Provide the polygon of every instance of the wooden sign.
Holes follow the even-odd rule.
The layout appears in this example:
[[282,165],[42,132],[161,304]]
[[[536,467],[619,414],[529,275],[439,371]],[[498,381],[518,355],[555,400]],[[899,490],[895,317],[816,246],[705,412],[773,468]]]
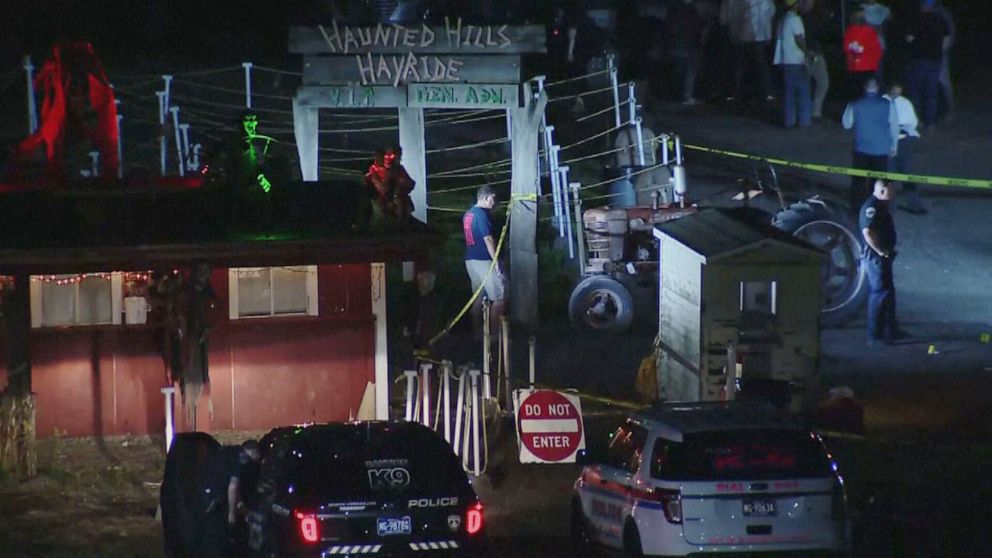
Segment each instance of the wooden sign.
[[331,85],[327,86],[302,86],[297,89],[296,101],[299,106],[306,107],[356,109],[367,108],[401,108],[407,106],[407,92],[405,87],[380,86],[344,85]]
[[355,26],[333,21],[328,25],[313,27],[295,27],[290,29],[289,42],[289,52],[304,54],[350,55],[371,53],[376,54],[405,54],[411,52],[419,54],[457,53],[462,54],[502,54],[539,53],[546,52],[546,29],[540,25],[513,26],[505,25],[467,25],[459,18],[452,20],[445,17],[445,25],[441,26],[384,24],[380,23],[373,26]]
[[407,86],[408,100],[408,106],[414,108],[484,109],[491,108],[514,108],[519,106],[519,86],[515,84],[428,84],[414,83]]
[[521,74],[520,57],[515,55],[503,56],[417,55],[410,53],[405,55],[367,54],[347,57],[331,56],[306,56],[304,62],[303,85],[320,85],[354,83],[365,85],[388,85],[397,86],[409,83],[519,83]]

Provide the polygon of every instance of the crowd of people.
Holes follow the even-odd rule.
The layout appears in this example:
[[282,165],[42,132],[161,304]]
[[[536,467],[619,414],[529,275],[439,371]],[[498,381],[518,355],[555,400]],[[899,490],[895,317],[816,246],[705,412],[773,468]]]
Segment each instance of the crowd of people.
[[[884,84],[905,83],[907,96],[921,112],[923,128],[935,125],[941,115],[949,119],[953,115],[954,101],[949,62],[957,31],[951,13],[941,0],[925,0],[901,4],[909,8],[898,13],[878,0],[851,2],[836,0],[672,0],[664,11],[664,42],[668,69],[663,78],[674,84],[666,89],[686,105],[697,104],[697,90],[706,98],[731,101],[757,114],[780,103],[784,126],[804,126],[824,116],[823,107],[831,86],[830,75],[843,78],[834,96],[843,104],[859,97],[869,76]],[[781,75],[781,84],[776,86],[776,74]],[[843,69],[830,66],[843,63]]]

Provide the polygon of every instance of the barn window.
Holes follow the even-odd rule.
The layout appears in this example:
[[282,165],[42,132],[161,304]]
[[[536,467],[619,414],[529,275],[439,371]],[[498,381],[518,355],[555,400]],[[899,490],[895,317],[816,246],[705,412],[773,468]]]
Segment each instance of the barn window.
[[32,327],[78,326],[122,323],[122,273],[92,273],[31,276],[30,290]]
[[739,310],[743,313],[751,313],[769,315],[777,315],[777,281],[772,281],[762,282],[740,282],[740,289]]
[[260,267],[246,268],[233,268],[229,269],[230,318],[234,319],[291,315],[318,315],[317,280],[317,265],[305,266]]
[[770,341],[775,338],[775,326],[777,310],[777,281],[767,282],[741,282],[739,303],[740,317],[738,328],[738,341],[742,343]]

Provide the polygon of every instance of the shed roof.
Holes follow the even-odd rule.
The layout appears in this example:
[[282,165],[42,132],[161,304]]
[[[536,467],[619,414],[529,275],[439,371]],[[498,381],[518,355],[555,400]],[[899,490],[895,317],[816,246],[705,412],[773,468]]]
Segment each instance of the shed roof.
[[670,237],[701,256],[707,261],[726,258],[758,245],[772,243],[788,248],[794,253],[806,253],[812,259],[819,259],[825,257],[824,253],[814,246],[769,224],[758,223],[739,210],[711,208],[657,225],[653,233],[656,238]]

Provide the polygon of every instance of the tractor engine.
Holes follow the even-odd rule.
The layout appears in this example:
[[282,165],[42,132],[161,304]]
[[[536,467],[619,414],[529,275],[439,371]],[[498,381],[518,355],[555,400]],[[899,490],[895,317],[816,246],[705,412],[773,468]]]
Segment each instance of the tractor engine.
[[670,205],[657,208],[639,206],[623,208],[609,206],[590,209],[583,214],[587,253],[586,274],[610,274],[621,272],[636,275],[643,271],[657,270],[657,247],[652,233],[654,225],[696,212],[697,208]]

